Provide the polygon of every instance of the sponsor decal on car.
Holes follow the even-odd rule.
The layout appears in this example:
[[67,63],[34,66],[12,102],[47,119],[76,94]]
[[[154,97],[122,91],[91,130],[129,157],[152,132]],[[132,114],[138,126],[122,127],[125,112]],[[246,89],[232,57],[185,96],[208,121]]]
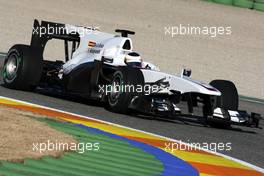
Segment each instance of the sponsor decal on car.
[[104,44],[100,43],[92,42],[94,41],[89,41],[88,43],[88,47],[91,48],[93,47],[102,48],[104,47]]
[[88,47],[90,48],[95,46],[97,44],[95,42],[91,41],[88,42]]
[[100,43],[92,42],[94,41],[89,41],[88,44],[88,52],[90,52],[92,54],[99,54],[101,50],[104,46],[104,44]]

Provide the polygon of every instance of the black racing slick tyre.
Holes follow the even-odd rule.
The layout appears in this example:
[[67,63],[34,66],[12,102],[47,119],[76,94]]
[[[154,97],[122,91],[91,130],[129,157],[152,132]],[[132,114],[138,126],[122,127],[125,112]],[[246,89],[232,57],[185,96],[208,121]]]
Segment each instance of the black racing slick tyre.
[[230,81],[224,80],[214,80],[210,82],[210,85],[214,87],[220,91],[222,95],[221,96],[217,98],[217,107],[224,108],[222,109],[228,110],[232,110],[237,111],[238,109],[239,102],[238,93],[237,89],[234,83]]
[[108,104],[111,110],[115,112],[126,114],[129,112],[129,106],[132,100],[135,96],[139,96],[145,93],[143,91],[139,92],[136,90],[140,85],[143,89],[144,83],[144,78],[142,73],[139,69],[135,68],[125,67],[116,71],[113,75],[111,85],[111,89],[110,93],[107,95],[108,103]]
[[18,44],[10,48],[7,55],[4,63],[3,72],[3,80],[4,84],[3,85],[8,88],[22,90],[30,90],[36,86],[39,82],[41,77],[42,69],[42,57],[39,57],[36,50],[33,50],[31,46]]

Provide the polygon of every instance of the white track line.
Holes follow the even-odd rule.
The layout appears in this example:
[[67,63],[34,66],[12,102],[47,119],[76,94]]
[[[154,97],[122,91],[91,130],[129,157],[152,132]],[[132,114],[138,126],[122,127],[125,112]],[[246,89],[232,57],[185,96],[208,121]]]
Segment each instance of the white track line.
[[264,104],[264,102],[256,100],[249,99],[245,98],[241,98],[241,97],[238,99],[245,101],[254,103],[263,104]]
[[[107,124],[123,128],[136,131],[139,132],[157,137],[174,142],[180,143],[180,141],[178,140],[167,137],[160,135],[155,134],[153,133],[147,132],[137,129],[109,122],[82,115],[69,112],[53,108],[32,103],[15,99],[6,97],[0,96],[0,98],[17,102],[33,106],[42,108],[59,112],[75,116],[87,119],[93,120]],[[251,168],[262,173],[264,173],[264,169],[260,167],[256,166],[245,161],[228,156],[217,152],[215,152],[201,148],[196,147],[199,149],[225,158],[239,163],[243,165]],[[191,147],[191,145],[187,143],[185,143],[181,141],[181,143]]]

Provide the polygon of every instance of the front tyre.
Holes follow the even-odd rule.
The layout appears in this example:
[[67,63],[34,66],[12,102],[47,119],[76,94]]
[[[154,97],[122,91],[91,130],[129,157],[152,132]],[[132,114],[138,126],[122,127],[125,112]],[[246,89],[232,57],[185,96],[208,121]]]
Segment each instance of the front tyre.
[[7,55],[4,63],[3,72],[3,78],[4,86],[8,88],[14,89],[25,90],[29,90],[38,84],[39,81],[41,76],[42,70],[42,57],[41,57],[37,54],[37,50],[33,50],[30,46],[26,45],[22,45],[18,44],[11,47]]
[[143,90],[142,92],[137,92],[136,90],[140,85],[142,89],[143,88],[144,82],[144,78],[142,73],[139,69],[133,68],[125,67],[116,71],[113,75],[111,85],[111,89],[107,95],[108,99],[108,104],[111,110],[115,112],[127,114],[129,110],[129,106],[131,102],[131,101],[135,96],[139,96],[143,94]]
[[[215,108],[221,108],[222,113],[224,117],[225,118],[217,118],[213,117],[211,120],[207,119],[210,126],[220,128],[230,128],[231,126],[231,121],[230,116],[228,110],[238,111],[238,93],[235,85],[233,82],[226,80],[214,80],[210,82],[210,85],[217,89],[221,92],[221,96],[219,96],[215,97],[215,103],[212,107],[211,111],[209,114],[212,115]],[[205,106],[204,114],[207,118],[208,116],[208,115],[206,106]]]
[[237,111],[238,110],[238,106],[239,102],[238,93],[237,89],[234,83],[230,81],[226,80],[214,80],[210,82],[210,85],[214,87],[220,91],[221,92],[221,96],[217,98],[217,107],[218,107],[222,108],[226,110],[230,110]]

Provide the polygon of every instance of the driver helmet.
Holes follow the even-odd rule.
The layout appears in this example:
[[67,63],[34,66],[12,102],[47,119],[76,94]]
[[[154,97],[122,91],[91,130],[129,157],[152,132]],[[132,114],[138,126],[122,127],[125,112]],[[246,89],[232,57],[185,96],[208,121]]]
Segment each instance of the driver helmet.
[[128,53],[125,57],[125,62],[128,66],[137,67],[142,67],[142,60],[139,54],[135,52],[132,52]]

